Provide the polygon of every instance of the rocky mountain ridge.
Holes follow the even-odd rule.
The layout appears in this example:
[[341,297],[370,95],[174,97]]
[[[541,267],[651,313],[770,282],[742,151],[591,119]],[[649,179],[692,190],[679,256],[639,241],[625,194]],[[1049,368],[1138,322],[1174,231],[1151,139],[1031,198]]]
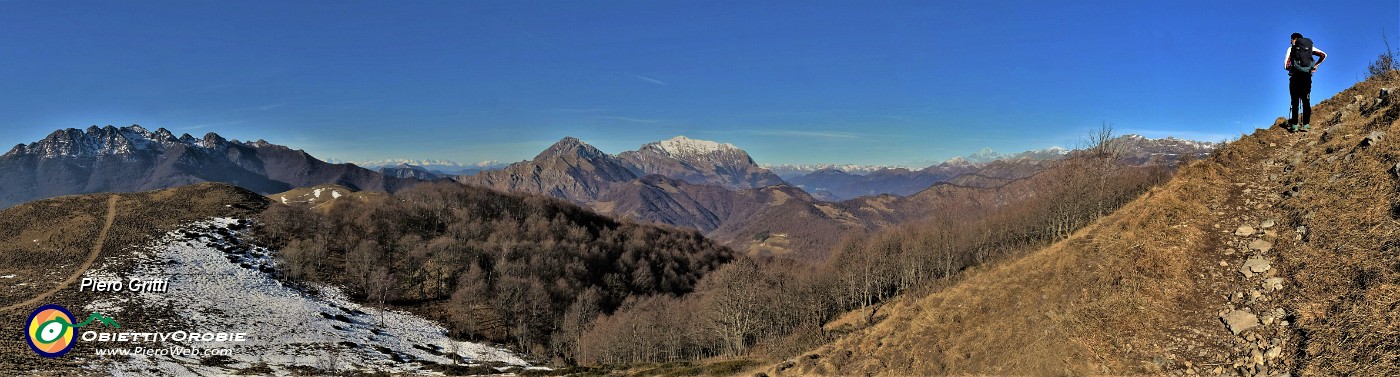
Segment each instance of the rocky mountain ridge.
[[167,188],[201,182],[223,182],[235,184],[257,192],[267,194],[324,183],[338,184],[358,190],[392,191],[415,184],[419,180],[386,177],[379,173],[347,164],[329,164],[301,151],[259,140],[250,142],[226,139],[211,132],[198,139],[186,133],[177,137],[163,127],[151,132],[138,124],[126,127],[90,127],[85,130],[71,128],[56,131],[36,142],[17,145],[0,158],[0,207],[36,199],[62,195],[98,192],[127,192]]

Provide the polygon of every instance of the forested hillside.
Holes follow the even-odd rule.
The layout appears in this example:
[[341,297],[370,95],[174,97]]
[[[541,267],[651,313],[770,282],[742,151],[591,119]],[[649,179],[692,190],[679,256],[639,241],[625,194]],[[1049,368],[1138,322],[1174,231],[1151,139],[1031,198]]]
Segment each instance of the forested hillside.
[[[1123,163],[1121,150],[1111,142],[1106,128],[1100,143],[1028,179],[1027,190],[1014,191],[1019,197],[987,196],[998,191],[983,189],[981,200],[929,200],[938,215],[871,234],[853,233],[832,250],[830,259],[816,265],[782,259],[739,258],[703,278],[693,293],[682,297],[662,296],[631,301],[616,313],[587,324],[580,344],[579,361],[585,365],[670,362],[718,356],[765,358],[794,356],[874,321],[877,308],[892,298],[906,292],[925,292],[958,280],[963,271],[1023,254],[1062,239],[1169,178],[1171,170],[1165,167],[1134,167]],[[846,312],[855,317],[841,319]]]
[[417,186],[393,195],[368,196],[360,200],[341,200],[317,209],[275,204],[260,216],[258,231],[260,240],[279,249],[280,266],[292,280],[343,285],[354,299],[404,309],[444,321],[457,336],[509,343],[540,358],[570,360],[576,356],[576,346],[587,322],[641,297],[690,293],[704,275],[733,258],[731,251],[704,238],[698,231],[617,221],[557,199],[535,195],[504,193],[452,183],[436,183]]

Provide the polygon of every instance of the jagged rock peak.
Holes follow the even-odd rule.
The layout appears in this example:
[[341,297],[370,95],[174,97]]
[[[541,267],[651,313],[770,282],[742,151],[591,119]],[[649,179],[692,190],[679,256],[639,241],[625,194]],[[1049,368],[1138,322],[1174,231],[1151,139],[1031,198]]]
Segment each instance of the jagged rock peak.
[[219,135],[212,132],[208,132],[199,143],[199,146],[209,149],[216,148],[220,146],[227,145],[228,141]]
[[605,156],[606,154],[592,146],[574,137],[565,137],[548,148],[535,157],[536,160],[547,158],[570,156],[574,156],[589,159]]
[[57,130],[38,142],[18,145],[4,155],[33,154],[45,158],[70,157],[90,157],[120,155],[126,155],[141,151],[157,151],[181,144],[210,148],[227,146],[228,141],[213,133],[207,134],[202,141],[185,134],[177,139],[168,129],[160,128],[153,132],[139,125],[133,125],[119,128],[109,125],[102,127],[93,125],[83,130],[72,128]]

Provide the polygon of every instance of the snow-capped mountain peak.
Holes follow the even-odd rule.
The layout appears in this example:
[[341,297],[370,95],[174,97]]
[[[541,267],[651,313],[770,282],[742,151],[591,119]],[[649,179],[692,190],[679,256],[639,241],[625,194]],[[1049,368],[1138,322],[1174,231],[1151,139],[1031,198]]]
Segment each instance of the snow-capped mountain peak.
[[994,161],[1005,158],[1006,156],[993,150],[994,149],[987,147],[989,148],[984,148],[970,155],[966,156],[966,160],[977,163]]
[[680,158],[700,156],[713,154],[721,152],[743,152],[738,147],[728,143],[720,143],[712,141],[693,139],[683,136],[677,136],[670,139],[652,143],[643,146],[644,149],[650,148],[662,152],[667,155],[674,157]]
[[703,140],[693,139],[683,136],[677,136],[670,139],[645,144],[637,150],[624,152],[618,155],[619,160],[628,165],[630,170],[639,175],[656,174],[696,184],[714,184],[731,188],[755,188],[784,183],[781,178],[769,171],[758,166],[747,152],[732,144]]

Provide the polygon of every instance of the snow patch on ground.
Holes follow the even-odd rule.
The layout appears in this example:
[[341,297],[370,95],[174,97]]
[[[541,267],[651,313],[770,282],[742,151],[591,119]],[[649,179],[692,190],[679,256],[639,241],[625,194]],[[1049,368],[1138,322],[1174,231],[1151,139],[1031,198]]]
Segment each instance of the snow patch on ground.
[[0,276],[0,278],[9,279],[14,278],[17,276],[13,274],[10,275],[8,275]]
[[[160,348],[172,346],[202,349],[232,349],[228,359],[211,361],[207,356],[136,355],[126,356],[106,356],[99,370],[112,375],[226,375],[266,365],[276,375],[289,375],[308,368],[338,374],[359,371],[379,371],[394,374],[436,374],[424,365],[454,363],[446,356],[454,352],[470,365],[529,367],[527,361],[504,349],[449,339],[442,325],[408,313],[381,310],[353,303],[336,287],[315,287],[320,293],[315,295],[285,286],[273,277],[276,267],[270,250],[241,243],[238,234],[244,226],[236,219],[218,218],[197,223],[171,233],[135,253],[136,265],[125,277],[165,277],[169,283],[169,291],[114,295],[90,303],[83,309],[110,315],[120,313],[148,313],[155,309],[173,312],[173,318],[141,321],[123,321],[120,315],[113,317],[122,324],[122,330],[138,332],[187,331],[247,333],[248,341],[239,343],[137,343],[124,345]],[[105,264],[83,275],[95,278],[119,279],[117,274]]]
[[343,195],[339,193],[338,190],[332,190],[331,194],[333,198],[334,199],[338,198],[342,196]]

